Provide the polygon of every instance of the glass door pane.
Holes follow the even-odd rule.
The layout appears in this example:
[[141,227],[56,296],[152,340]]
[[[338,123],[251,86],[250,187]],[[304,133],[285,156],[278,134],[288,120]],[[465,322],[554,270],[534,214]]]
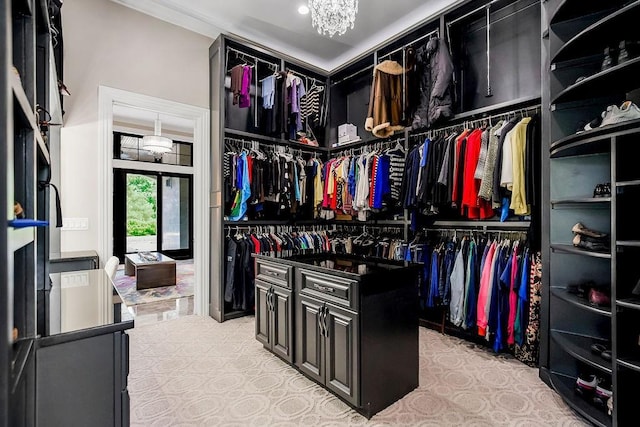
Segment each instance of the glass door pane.
[[126,183],[126,252],[153,251],[157,251],[157,180],[156,176],[150,175],[136,174],[128,173]]
[[191,179],[186,177],[180,177],[164,176],[162,179],[162,224],[162,251],[179,250],[190,250],[191,236],[190,230],[191,224]]

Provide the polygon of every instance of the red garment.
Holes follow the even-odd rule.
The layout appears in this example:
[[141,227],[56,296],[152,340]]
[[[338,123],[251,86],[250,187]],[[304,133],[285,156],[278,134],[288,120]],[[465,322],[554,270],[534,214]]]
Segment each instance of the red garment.
[[462,204],[462,208],[467,210],[467,217],[471,219],[484,219],[492,217],[494,214],[490,204],[486,201],[478,197],[481,181],[474,177],[480,153],[481,145],[482,130],[476,129],[468,136],[467,141],[464,166],[463,195]]
[[255,253],[261,253],[261,248],[260,241],[253,235],[250,236],[255,248]]
[[253,161],[253,157],[249,156],[247,156],[247,165],[248,169],[249,181],[250,183],[253,182],[252,179],[252,169],[253,171],[252,165]]
[[324,164],[325,171],[324,188],[322,206],[324,208],[329,208],[330,206],[329,191],[329,176],[331,172],[331,166],[335,160],[331,160]]
[[368,201],[369,207],[373,207],[375,187],[375,183],[377,174],[378,160],[379,160],[378,156],[373,156],[371,165],[370,172],[371,173],[369,183],[370,181],[370,192]]
[[468,130],[464,130],[462,134],[456,138],[455,143],[455,158],[454,167],[453,178],[452,199],[452,207],[461,206],[461,201],[457,199],[457,196],[459,189],[457,188],[462,186],[461,182],[459,183],[457,178],[458,176],[458,168],[460,157],[461,151],[460,153],[462,142],[468,134],[469,132]]

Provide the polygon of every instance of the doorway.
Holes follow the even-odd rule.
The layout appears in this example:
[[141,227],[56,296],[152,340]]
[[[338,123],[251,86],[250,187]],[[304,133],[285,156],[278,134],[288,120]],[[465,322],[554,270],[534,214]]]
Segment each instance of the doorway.
[[160,252],[174,259],[193,259],[193,179],[191,175],[171,174],[172,173],[121,169],[113,169],[114,187],[113,199],[114,213],[114,253],[123,263],[125,254],[144,251]]

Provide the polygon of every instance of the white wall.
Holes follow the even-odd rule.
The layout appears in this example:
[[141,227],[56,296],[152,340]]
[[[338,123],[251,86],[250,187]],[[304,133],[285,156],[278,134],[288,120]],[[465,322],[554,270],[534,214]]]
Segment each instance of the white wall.
[[64,126],[62,130],[61,191],[63,217],[89,218],[89,229],[85,231],[62,231],[61,251],[98,249],[100,233],[98,229],[100,202],[98,188],[103,185],[99,174],[102,149],[98,145],[98,86],[103,85],[205,108],[209,106],[209,82],[208,49],[213,40],[106,0],[66,0],[62,9],[64,44],[64,81],[72,95],[64,99]]

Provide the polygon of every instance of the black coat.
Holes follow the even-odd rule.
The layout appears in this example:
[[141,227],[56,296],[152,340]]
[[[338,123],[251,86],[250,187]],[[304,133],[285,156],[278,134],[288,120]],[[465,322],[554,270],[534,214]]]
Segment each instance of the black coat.
[[417,59],[416,72],[420,79],[420,103],[413,119],[412,127],[416,129],[430,127],[453,116],[453,107],[452,96],[454,67],[447,47],[443,40],[436,38],[431,38],[424,47],[417,48]]

